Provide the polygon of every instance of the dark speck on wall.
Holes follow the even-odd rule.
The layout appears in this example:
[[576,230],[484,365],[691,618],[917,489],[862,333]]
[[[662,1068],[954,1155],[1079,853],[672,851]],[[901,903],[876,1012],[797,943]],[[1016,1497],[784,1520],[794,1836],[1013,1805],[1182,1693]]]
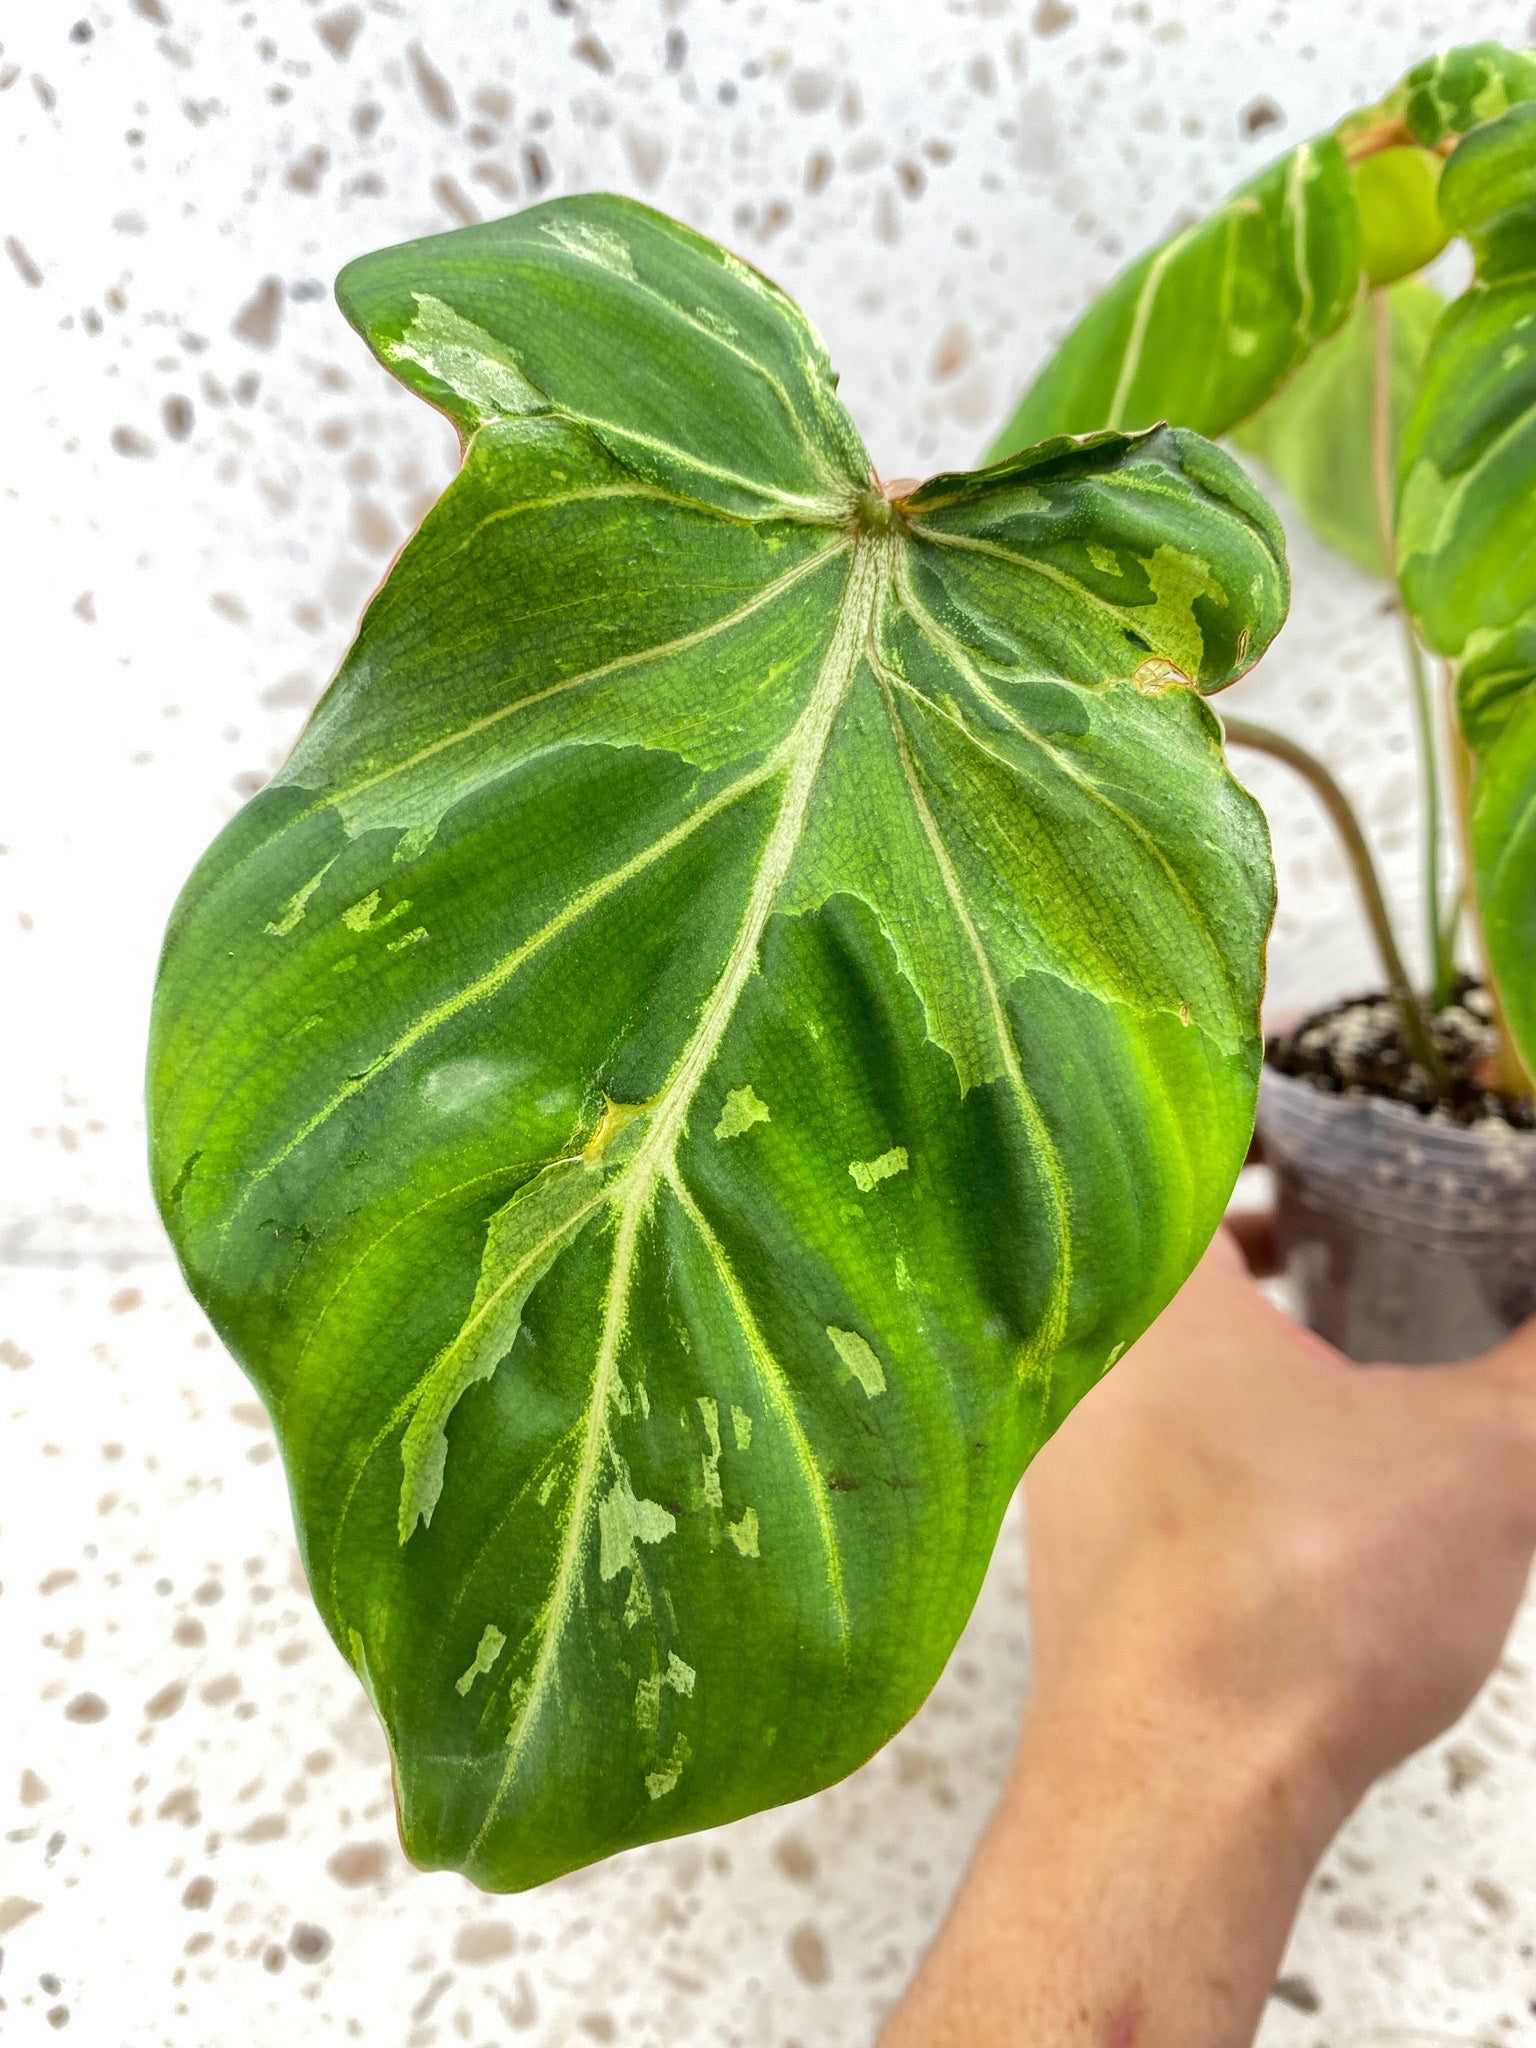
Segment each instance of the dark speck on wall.
[[1250,102],[1243,110],[1239,117],[1240,127],[1245,136],[1251,138],[1258,136],[1283,123],[1285,117],[1278,105],[1271,99],[1261,96]]
[[1321,2009],[1321,1998],[1308,1978],[1299,1974],[1289,1974],[1276,1979],[1270,1994],[1275,2001],[1303,2014],[1314,2014]]

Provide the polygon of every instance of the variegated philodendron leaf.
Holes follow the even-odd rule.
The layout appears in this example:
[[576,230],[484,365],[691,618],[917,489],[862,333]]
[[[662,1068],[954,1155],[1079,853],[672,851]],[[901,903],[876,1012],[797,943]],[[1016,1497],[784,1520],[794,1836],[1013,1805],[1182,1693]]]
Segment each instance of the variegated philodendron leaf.
[[1264,169],[1215,209],[1140,258],[1097,299],[1045,364],[991,452],[994,460],[1053,433],[1146,427],[1164,419],[1212,436],[1224,434],[1259,408],[1318,343],[1337,330],[1356,301],[1360,277],[1360,221],[1350,168],[1337,138],[1327,135],[1302,144]]
[[617,1849],[800,1796],[853,1768],[907,1719],[934,1681],[970,1608],[1006,1503],[1033,1450],[1178,1287],[1219,1218],[1251,1128],[1271,876],[1262,817],[1226,771],[1203,697],[1254,661],[1282,619],[1287,588],[1277,525],[1230,459],[1180,431],[1056,440],[993,469],[882,495],[815,336],[790,301],[733,256],[638,205],[589,196],[365,258],[343,274],[341,304],[384,361],[461,425],[464,467],[396,564],[289,764],[215,842],[174,912],[158,993],[150,1068],[154,1179],[187,1275],[277,1422],[314,1596],[388,1728],[408,1852],[494,1888],[521,1888]]
[[[1420,64],[1381,104],[1350,115],[1334,131],[1297,146],[1232,194],[1211,215],[1183,229],[1135,263],[1094,303],[1041,370],[992,452],[995,458],[1051,433],[1144,427],[1162,419],[1214,436],[1247,427],[1246,442],[1293,492],[1322,537],[1365,565],[1381,569],[1370,470],[1370,322],[1357,308],[1363,290],[1406,278],[1440,253],[1452,232],[1435,201],[1443,156],[1459,133],[1536,94],[1536,59],[1487,43],[1453,51]],[[1396,294],[1395,411],[1407,410],[1413,358],[1422,354],[1425,300]],[[1355,391],[1366,393],[1363,409],[1351,410]]]
[[1524,101],[1472,130],[1451,154],[1441,181],[1440,205],[1449,228],[1469,240],[1477,266],[1473,286],[1445,313],[1431,341],[1420,394],[1406,429],[1399,461],[1397,534],[1402,591],[1428,645],[1459,663],[1459,707],[1463,732],[1478,761],[1471,822],[1473,868],[1488,956],[1513,1036],[1529,1071],[1536,1072],[1536,493],[1536,101]]
[[[1377,341],[1372,305],[1360,302],[1337,334],[1321,345],[1263,408],[1233,432],[1237,446],[1258,458],[1285,489],[1318,537],[1371,574],[1387,574],[1373,469],[1373,423]],[[1394,448],[1419,391],[1426,349],[1445,302],[1431,286],[1413,277],[1386,288],[1384,297],[1391,328],[1390,421]]]

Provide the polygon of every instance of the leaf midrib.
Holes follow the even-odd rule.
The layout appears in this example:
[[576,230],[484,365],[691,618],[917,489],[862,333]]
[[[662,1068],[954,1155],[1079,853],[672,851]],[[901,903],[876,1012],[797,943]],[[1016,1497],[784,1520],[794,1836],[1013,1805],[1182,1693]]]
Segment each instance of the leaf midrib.
[[605,1450],[614,1457],[608,1427],[641,1227],[663,1178],[675,1172],[676,1150],[694,1100],[756,963],[763,934],[800,842],[832,728],[859,664],[869,654],[877,620],[893,578],[894,541],[884,534],[862,534],[854,541],[849,574],[818,680],[785,745],[788,772],[779,812],[765,845],[733,945],[696,1027],[650,1108],[645,1138],[606,1191],[619,1219],[588,1408],[588,1424],[537,1654],[507,1740],[508,1756],[500,1781],[468,1853],[474,1857],[499,1815],[542,1711],[577,1583]]

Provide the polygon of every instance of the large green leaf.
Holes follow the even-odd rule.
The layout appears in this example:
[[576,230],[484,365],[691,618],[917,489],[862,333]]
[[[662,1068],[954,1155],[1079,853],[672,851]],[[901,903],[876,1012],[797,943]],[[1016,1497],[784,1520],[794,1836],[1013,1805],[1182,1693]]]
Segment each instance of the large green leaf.
[[634,204],[586,197],[364,259],[343,275],[341,302],[386,362],[460,421],[465,463],[368,610],[355,647],[286,767],[218,839],[184,891],[167,939],[151,1047],[152,1154],[157,1192],[191,1284],[274,1413],[315,1599],[385,1721],[410,1855],[515,1889],[619,1848],[799,1796],[853,1768],[907,1719],[932,1684],[970,1607],[1005,1505],[1032,1451],[1176,1289],[1217,1222],[1250,1132],[1271,876],[1262,816],[1226,772],[1205,692],[1240,674],[1278,628],[1287,594],[1278,527],[1235,465],[1194,436],[1168,430],[1050,443],[985,473],[939,477],[893,506],[878,491],[814,334],[784,296],[727,253]]
[[1040,372],[992,451],[994,459],[1053,433],[1143,427],[1164,419],[1211,436],[1224,434],[1259,408],[1320,341],[1337,330],[1355,302],[1360,280],[1360,222],[1351,173],[1337,139],[1325,136],[1299,145],[1242,186],[1215,210],[1140,258],[1093,304]]
[[[1233,434],[1238,445],[1258,458],[1290,495],[1310,526],[1324,541],[1371,574],[1386,575],[1373,477],[1373,415],[1376,333],[1371,304],[1360,303],[1337,335],[1327,340],[1264,407]],[[1430,337],[1445,302],[1430,286],[1410,278],[1389,288],[1385,296],[1391,322],[1391,416],[1394,447],[1416,397]]]
[[1473,286],[1441,319],[1427,356],[1420,397],[1409,420],[1400,453],[1397,529],[1402,591],[1428,645],[1458,663],[1462,729],[1479,762],[1472,807],[1473,868],[1489,958],[1513,1035],[1528,1069],[1536,1071],[1536,115],[1536,104],[1522,102],[1472,131],[1454,150],[1441,180],[1440,205],[1449,225],[1470,241],[1478,266]]

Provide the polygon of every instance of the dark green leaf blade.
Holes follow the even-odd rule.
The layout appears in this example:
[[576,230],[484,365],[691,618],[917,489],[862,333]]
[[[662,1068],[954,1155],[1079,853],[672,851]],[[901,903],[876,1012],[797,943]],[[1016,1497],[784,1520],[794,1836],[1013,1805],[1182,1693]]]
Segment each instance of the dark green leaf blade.
[[[1375,328],[1370,304],[1360,303],[1337,335],[1320,345],[1268,404],[1233,433],[1238,446],[1257,457],[1286,490],[1318,536],[1370,574],[1386,575],[1373,479],[1373,415]],[[1417,395],[1425,354],[1445,301],[1430,286],[1411,278],[1386,290],[1392,329],[1391,413],[1394,448]]]
[[[827,396],[798,398],[749,513],[720,502],[722,470],[754,479],[752,440],[694,439],[667,472],[560,389],[559,401],[479,425],[459,476],[402,555],[295,755],[199,865],[167,937],[150,1064],[156,1188],[190,1281],[275,1414],[314,1596],[389,1730],[406,1845],[416,1860],[515,1889],[620,1848],[802,1795],[851,1769],[904,1722],[932,1684],[966,1615],[1018,1474],[1048,1432],[1177,1287],[1216,1224],[1251,1129],[1262,956],[1273,890],[1262,817],[1224,770],[1215,720],[1199,699],[1254,661],[1284,616],[1279,530],[1235,464],[1193,437],[1165,431],[1056,444],[976,477],[938,478],[895,509],[850,484],[837,521],[784,503]],[[671,377],[713,389],[714,356],[678,354]],[[517,339],[512,288],[485,328]],[[671,398],[675,421],[701,418],[692,385]]]
[[821,341],[792,300],[739,258],[652,209],[613,195],[587,195],[577,205],[556,199],[505,219],[413,242],[357,259],[337,279],[341,308],[394,375],[453,417],[464,436],[488,420],[551,409],[588,424],[619,458],[661,485],[745,516],[839,517],[869,481],[867,456],[840,402]]
[[1213,437],[1225,433],[1264,403],[1315,344],[1338,329],[1356,299],[1360,270],[1359,217],[1349,168],[1336,138],[1324,136],[1298,146],[1242,186],[1215,210],[1141,258],[1095,302],[1040,372],[992,451],[995,458],[1055,433],[1143,427],[1164,419]]
[[1536,899],[1529,821],[1536,812],[1536,747],[1530,706],[1536,693],[1536,312],[1536,107],[1527,100],[1473,130],[1456,148],[1442,176],[1440,202],[1449,221],[1470,240],[1479,262],[1474,286],[1448,309],[1435,331],[1400,452],[1397,521],[1399,573],[1404,596],[1428,645],[1457,664],[1462,731],[1478,759],[1472,818],[1473,871],[1489,960],[1512,1034],[1527,1068],[1536,1070],[1536,991],[1530,967]]

